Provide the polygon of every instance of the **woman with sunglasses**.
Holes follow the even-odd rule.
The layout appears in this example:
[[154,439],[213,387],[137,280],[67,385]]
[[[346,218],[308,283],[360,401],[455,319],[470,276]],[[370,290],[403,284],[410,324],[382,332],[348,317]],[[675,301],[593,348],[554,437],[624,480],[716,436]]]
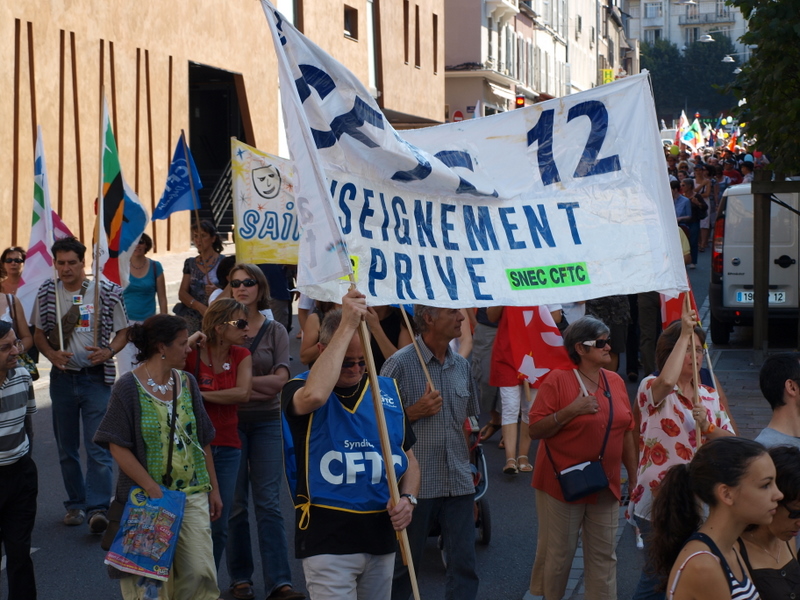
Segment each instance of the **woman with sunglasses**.
[[768,450],[776,469],[776,485],[783,495],[771,523],[767,525],[750,525],[738,540],[740,554],[748,570],[762,600],[782,600],[791,599],[800,588],[800,567],[794,542],[800,527],[800,449],[793,446],[778,446]]
[[[167,464],[167,441],[169,437],[171,408],[174,393],[178,404],[172,462],[171,482],[164,487],[186,493],[183,522],[177,544],[169,579],[162,588],[160,598],[190,598],[200,600],[216,600],[219,596],[212,552],[209,519],[219,523],[221,504],[210,444],[214,435],[214,429],[203,405],[201,394],[194,378],[183,371],[191,343],[184,320],[174,315],[156,315],[130,328],[128,338],[138,349],[138,367],[117,380],[112,390],[107,411],[95,434],[94,441],[109,450],[120,468],[114,496],[125,501],[132,487],[139,485],[152,497],[159,498]],[[129,600],[142,598],[143,588],[137,584],[141,577],[110,569],[110,577],[119,579],[123,598]]]
[[[141,323],[154,314],[168,314],[166,288],[163,268],[160,262],[147,258],[146,254],[152,249],[153,243],[152,238],[143,232],[130,260],[130,274],[128,286],[124,289],[123,293],[130,326]],[[125,374],[135,366],[135,346],[129,342],[118,354],[118,376]],[[158,299],[158,308],[155,304]]]
[[241,441],[241,461],[228,525],[229,541],[226,551],[227,563],[233,597],[242,600],[254,599],[253,579],[254,565],[248,515],[248,495],[252,491],[263,579],[268,600],[300,600],[306,596],[293,590],[284,523],[280,508],[280,492],[284,478],[281,437],[280,390],[290,377],[288,333],[282,324],[265,315],[269,307],[269,287],[265,276],[258,266],[251,264],[237,264],[232,268],[228,279],[233,298],[247,308],[248,335],[245,345],[251,352],[253,368],[252,390],[249,402],[238,406],[238,434]]
[[[634,423],[625,383],[619,375],[607,369],[611,362],[609,328],[600,320],[586,315],[569,325],[563,335],[565,350],[576,367],[572,370],[555,370],[547,375],[540,387],[529,416],[530,438],[542,440],[536,458],[532,485],[535,489],[539,528],[536,554],[531,577],[530,593],[550,599],[559,599],[564,596],[580,532],[583,541],[586,582],[586,597],[595,600],[613,600],[617,598],[615,550],[621,492],[621,464],[625,465],[631,483],[636,484],[636,449],[633,434]],[[599,461],[607,481],[607,487],[597,492],[572,501],[565,500],[559,477],[561,472],[586,463]]]
[[[654,498],[667,471],[673,465],[688,464],[697,450],[696,430],[698,425],[705,440],[733,435],[730,419],[721,405],[717,390],[699,383],[700,409],[693,406],[694,391],[692,353],[696,355],[699,370],[702,365],[705,333],[696,323],[696,312],[684,310],[681,321],[672,323],[660,336],[656,348],[656,364],[660,374],[646,376],[640,384],[637,396],[637,415],[642,414],[639,429],[639,452],[638,485],[631,487],[629,512],[635,516],[646,544],[651,527],[651,510]],[[659,589],[661,581],[644,569],[634,595],[635,600],[664,598],[664,591]]]
[[183,276],[179,290],[179,302],[174,309],[175,314],[186,319],[191,333],[202,329],[203,316],[208,308],[210,295],[217,289],[219,283],[217,275],[217,271],[222,255],[223,246],[214,224],[209,221],[205,220],[192,226],[192,239],[199,255],[186,259],[183,269]]
[[4,294],[16,294],[21,281],[21,277],[26,257],[26,251],[22,248],[15,245],[4,250],[0,256],[0,275],[2,280],[0,282],[0,291]]
[[212,523],[212,535],[215,564],[218,570],[227,537],[227,526],[238,471],[241,452],[241,443],[238,433],[237,406],[249,400],[252,387],[252,361],[249,350],[244,347],[248,330],[247,307],[233,299],[225,298],[216,301],[209,306],[203,318],[203,331],[207,341],[201,346],[193,348],[186,361],[186,370],[195,374],[207,411],[217,433],[211,444],[213,459],[223,506],[220,519]]

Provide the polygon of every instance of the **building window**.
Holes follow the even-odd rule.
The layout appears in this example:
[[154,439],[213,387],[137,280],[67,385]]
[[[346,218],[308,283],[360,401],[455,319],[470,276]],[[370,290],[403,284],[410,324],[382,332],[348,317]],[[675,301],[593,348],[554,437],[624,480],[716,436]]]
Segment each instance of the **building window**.
[[693,27],[685,29],[685,44],[689,45],[697,41],[699,34],[699,28]]
[[687,18],[697,19],[699,15],[698,4],[687,4],[686,10],[686,14]]
[[358,39],[358,10],[344,4],[344,35],[349,38],[356,40]]
[[494,54],[494,37],[493,22],[491,16],[487,20],[487,26],[488,48],[488,53],[487,58],[490,65],[493,64]]
[[432,20],[433,32],[433,70],[434,74],[438,73],[438,48],[439,50],[438,41],[438,15],[433,14]]
[[420,16],[419,5],[415,5],[415,67],[419,68],[421,67],[420,50]]
[[405,64],[409,64],[409,35],[410,27],[409,0],[404,0],[403,5],[403,16],[404,38],[404,58]]
[[579,15],[577,17],[576,30],[579,35],[582,31],[582,17],[583,16]]
[[652,44],[661,39],[662,39],[662,31],[661,27],[656,29],[644,29],[645,38],[645,42]]
[[661,2],[649,2],[645,4],[645,18],[657,18],[662,17],[662,6]]
[[716,12],[717,16],[726,18],[730,16],[730,8],[726,4],[726,0],[716,0]]

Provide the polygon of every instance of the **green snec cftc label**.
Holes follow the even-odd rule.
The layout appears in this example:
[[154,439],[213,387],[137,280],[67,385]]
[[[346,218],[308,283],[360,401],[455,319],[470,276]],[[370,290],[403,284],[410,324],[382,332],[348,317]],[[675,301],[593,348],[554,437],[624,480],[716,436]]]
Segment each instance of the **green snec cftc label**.
[[511,289],[517,291],[565,287],[590,284],[591,283],[585,262],[517,269],[506,269],[506,273]]

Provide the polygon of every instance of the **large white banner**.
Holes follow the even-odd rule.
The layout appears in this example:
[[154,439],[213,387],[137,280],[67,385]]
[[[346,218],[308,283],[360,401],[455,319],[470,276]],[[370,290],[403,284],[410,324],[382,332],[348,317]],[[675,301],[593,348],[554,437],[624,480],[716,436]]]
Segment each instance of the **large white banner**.
[[[648,75],[637,75],[581,93],[493,116],[397,134],[367,91],[349,71],[272,12],[271,6],[263,0],[268,19],[275,18],[276,49],[290,66],[291,80],[281,79],[283,102],[288,95],[309,126],[286,118],[288,140],[310,140],[326,171],[333,210],[356,271],[358,287],[373,305],[417,301],[442,306],[540,305],[655,290],[671,295],[686,288],[686,278]],[[301,274],[297,285],[314,298],[338,300],[344,289]],[[312,227],[301,236],[301,250],[323,235]],[[313,165],[294,158],[300,182],[308,177]],[[330,250],[317,246],[313,252],[318,255]]]

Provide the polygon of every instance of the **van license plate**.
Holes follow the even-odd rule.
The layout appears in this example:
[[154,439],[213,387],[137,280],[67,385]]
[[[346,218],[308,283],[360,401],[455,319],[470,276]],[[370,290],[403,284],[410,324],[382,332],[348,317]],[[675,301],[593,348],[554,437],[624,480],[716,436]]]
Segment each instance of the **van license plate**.
[[[738,290],[736,293],[736,301],[739,303],[745,303],[752,304],[754,299],[754,291],[750,290]],[[769,304],[781,304],[786,302],[786,293],[782,291],[771,291],[769,294]]]

